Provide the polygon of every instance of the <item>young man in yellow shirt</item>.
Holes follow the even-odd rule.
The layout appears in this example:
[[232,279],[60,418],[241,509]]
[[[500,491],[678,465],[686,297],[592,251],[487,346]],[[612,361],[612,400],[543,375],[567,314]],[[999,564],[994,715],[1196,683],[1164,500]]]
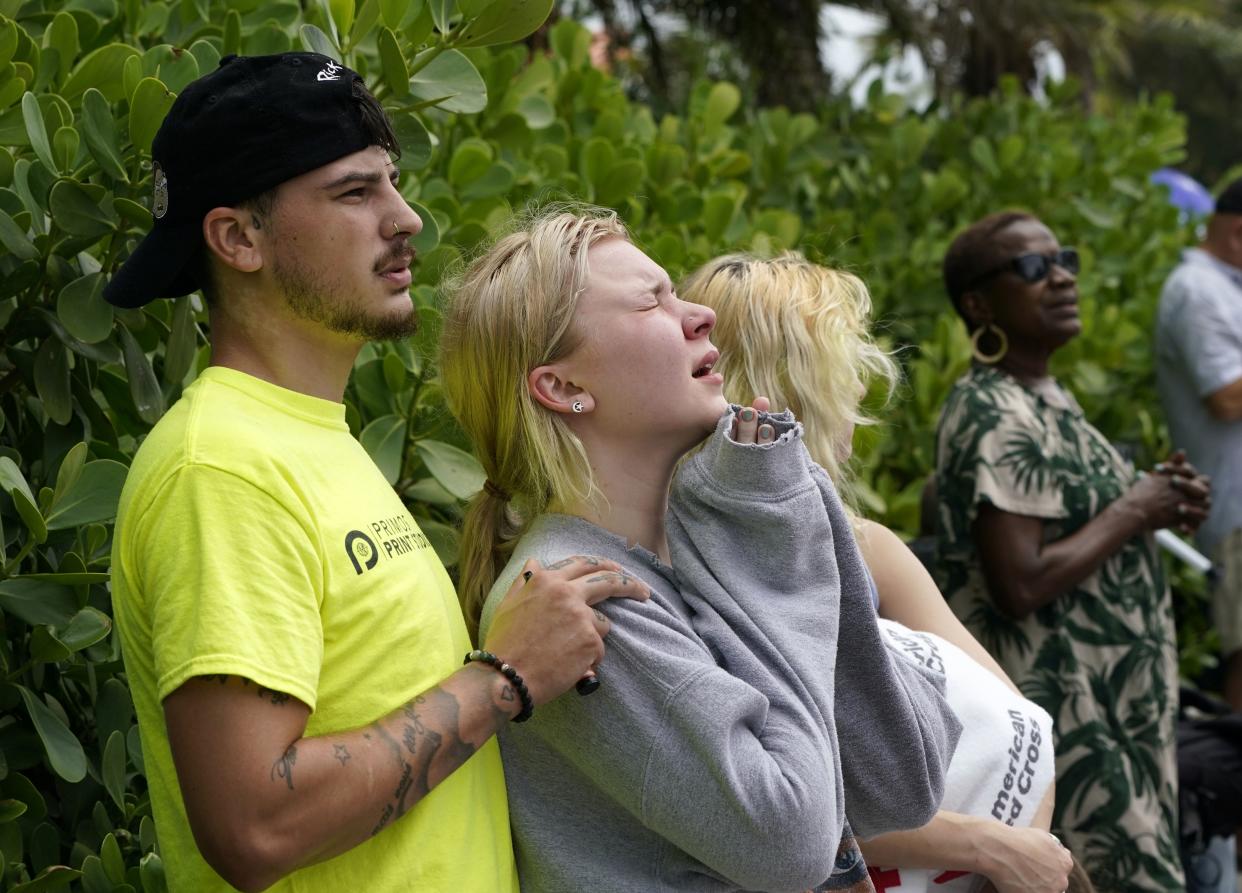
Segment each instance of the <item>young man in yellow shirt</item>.
[[173,890],[517,891],[496,730],[570,688],[601,659],[607,622],[589,606],[614,595],[647,595],[613,563],[580,557],[526,570],[494,621],[483,656],[471,647],[450,580],[408,511],[349,431],[341,400],[356,354],[367,340],[407,337],[415,330],[408,240],[423,224],[396,189],[396,139],[381,108],[352,71],[316,53],[231,58],[181,92],[153,144],[155,225],[104,292],[111,303],[129,308],[203,289],[209,308],[213,362],[153,429],[135,457],[119,508],[113,552],[113,603],[139,722],[161,849]]

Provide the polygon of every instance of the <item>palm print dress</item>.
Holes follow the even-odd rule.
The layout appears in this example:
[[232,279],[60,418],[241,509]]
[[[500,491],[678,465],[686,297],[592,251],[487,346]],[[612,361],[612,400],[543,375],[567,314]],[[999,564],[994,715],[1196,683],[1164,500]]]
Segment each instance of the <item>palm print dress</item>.
[[980,504],[990,503],[1002,511],[1044,519],[1045,543],[1072,535],[1128,489],[1137,473],[1085,419],[1075,399],[1051,379],[1038,388],[1026,388],[998,369],[976,365],[953,386],[939,424],[937,450],[938,519],[937,582],[953,610],[1028,697],[1048,711],[1055,721],[1057,782],[1053,828],[1086,867],[1098,890],[1164,893],[1185,889],[1177,845],[1175,735],[1177,655],[1171,598],[1152,536],[1132,537],[1082,583],[1022,620],[1013,620],[999,610],[986,588],[971,531]]

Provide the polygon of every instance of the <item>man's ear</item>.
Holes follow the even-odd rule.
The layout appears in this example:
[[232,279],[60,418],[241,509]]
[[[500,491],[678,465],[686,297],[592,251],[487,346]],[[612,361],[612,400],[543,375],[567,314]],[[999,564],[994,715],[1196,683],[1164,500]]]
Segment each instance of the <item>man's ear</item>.
[[972,290],[963,294],[959,300],[959,304],[962,310],[962,314],[969,320],[971,326],[978,326],[993,322],[994,318],[991,307],[980,291]]
[[590,394],[567,379],[567,371],[562,364],[549,364],[537,367],[528,374],[528,390],[535,400],[551,411],[562,413],[575,413],[590,412],[594,407],[594,401]]
[[203,238],[208,249],[224,264],[240,272],[252,273],[260,270],[264,264],[262,243],[258,236],[260,227],[253,213],[243,208],[217,207],[206,213],[203,222]]

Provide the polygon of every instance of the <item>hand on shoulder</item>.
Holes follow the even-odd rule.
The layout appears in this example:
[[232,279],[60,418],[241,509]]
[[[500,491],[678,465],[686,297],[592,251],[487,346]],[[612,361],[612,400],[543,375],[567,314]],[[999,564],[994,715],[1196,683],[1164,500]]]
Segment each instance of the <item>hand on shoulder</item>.
[[514,667],[521,675],[535,704],[546,703],[574,686],[583,676],[588,675],[604,655],[603,637],[608,634],[608,619],[592,606],[616,596],[644,601],[651,596],[648,586],[608,559],[577,555],[544,565],[534,559],[528,560],[496,610],[483,647]]

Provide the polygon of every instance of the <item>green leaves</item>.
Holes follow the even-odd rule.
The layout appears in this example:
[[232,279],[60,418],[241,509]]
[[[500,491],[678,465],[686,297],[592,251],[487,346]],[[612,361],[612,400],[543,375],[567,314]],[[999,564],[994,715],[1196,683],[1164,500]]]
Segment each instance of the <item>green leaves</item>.
[[741,97],[740,91],[733,84],[726,82],[719,82],[714,85],[708,95],[703,114],[703,121],[705,132],[709,135],[714,135],[718,133],[725,123],[734,113],[740,105]]
[[32,625],[67,625],[77,609],[76,600],[71,589],[65,586],[46,581],[17,577],[0,581],[0,609]]
[[116,218],[104,201],[105,191],[99,186],[85,186],[73,180],[64,179],[57,182],[50,192],[50,208],[54,221],[70,234],[96,239],[112,231],[116,224]]
[[[477,18],[465,24],[460,30],[455,42],[457,46],[490,46],[522,40],[540,27],[551,12],[554,0],[496,0],[477,4],[482,9]],[[462,3],[462,9],[466,11],[466,4]]]
[[57,315],[67,331],[82,342],[93,344],[104,340],[111,334],[114,317],[113,307],[101,298],[105,280],[102,273],[96,272],[75,279],[61,289],[57,299]]
[[0,244],[18,260],[34,260],[40,258],[40,253],[28,237],[25,231],[4,210],[0,210]]
[[130,139],[135,149],[144,154],[149,154],[154,136],[176,97],[157,78],[147,77],[139,81],[130,100],[129,127]]
[[70,373],[68,355],[65,347],[59,340],[52,338],[44,341],[36,354],[34,370],[34,380],[37,393],[50,419],[60,425],[67,423],[72,413],[72,404],[69,379]]
[[91,523],[110,520],[114,517],[127,471],[127,467],[116,461],[104,459],[86,462],[72,484],[60,498],[54,502],[47,517],[48,530],[54,530],[81,526]]
[[429,103],[433,103],[447,111],[466,113],[475,113],[483,110],[487,103],[486,87],[478,71],[465,55],[455,50],[438,51],[430,48],[417,56],[413,66],[416,72],[410,80],[410,92],[416,97]]
[[165,400],[149,360],[134,337],[126,326],[121,326],[119,330],[131,397],[140,418],[149,424],[154,424],[165,412]]
[[391,90],[394,97],[401,98],[407,95],[410,89],[410,78],[408,68],[393,31],[385,27],[380,30],[378,37],[378,44],[384,81]]
[[33,93],[27,92],[21,99],[22,118],[25,124],[27,137],[35,154],[44,167],[55,174],[60,174],[60,169],[55,161],[42,112],[37,99]]
[[395,415],[386,415],[372,421],[360,434],[359,440],[384,475],[389,484],[395,484],[399,478],[405,443],[405,419]]
[[408,112],[390,112],[393,122],[395,133],[403,152],[397,164],[402,170],[421,171],[430,159],[432,152],[431,137],[418,115]]
[[339,61],[342,55],[333,40],[319,28],[312,24],[305,24],[299,30],[300,37],[307,50],[320,54]]
[[86,757],[80,743],[61,717],[33,692],[21,685],[15,686],[18,690],[41,742],[53,771],[63,779],[71,783],[82,780],[86,774]]
[[192,302],[188,297],[174,302],[173,319],[165,351],[164,364],[162,372],[165,384],[172,385],[179,383],[189,371],[194,359],[198,342]]
[[91,88],[97,89],[110,104],[124,98],[123,69],[127,59],[142,56],[138,50],[125,44],[113,43],[98,48],[88,53],[79,60],[61,89],[61,95],[71,102]]
[[399,31],[416,19],[423,10],[425,5],[424,0],[379,0],[381,18],[387,28],[394,31]]
[[452,445],[433,440],[419,440],[416,444],[417,452],[435,479],[448,491],[459,498],[466,499],[478,492],[482,487],[485,475],[474,457]]

